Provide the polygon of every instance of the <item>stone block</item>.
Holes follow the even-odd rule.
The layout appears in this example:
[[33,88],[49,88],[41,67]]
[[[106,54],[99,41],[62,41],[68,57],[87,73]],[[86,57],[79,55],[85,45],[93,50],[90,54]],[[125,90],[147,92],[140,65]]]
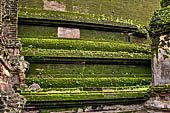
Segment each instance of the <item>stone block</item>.
[[53,1],[43,0],[44,4],[44,9],[47,10],[60,11],[66,11],[66,6],[64,4],[60,3],[56,2],[58,1]]
[[79,39],[80,37],[80,29],[76,28],[68,28],[62,27],[58,27],[58,38],[68,38]]

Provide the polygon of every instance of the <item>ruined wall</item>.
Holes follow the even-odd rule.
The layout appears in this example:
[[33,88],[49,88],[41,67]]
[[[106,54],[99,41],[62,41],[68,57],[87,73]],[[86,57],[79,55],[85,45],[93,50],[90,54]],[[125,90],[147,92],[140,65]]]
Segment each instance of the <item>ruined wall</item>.
[[17,39],[17,23],[18,19],[17,14],[17,7],[18,1],[16,0],[1,0],[1,26],[0,45],[0,112],[4,113],[8,112],[15,113],[20,113],[23,106],[25,102],[25,99],[19,95],[15,93],[14,88],[15,87],[20,85],[23,84],[25,68],[26,66],[24,59],[20,54],[19,49],[21,45]]
[[0,50],[1,54],[0,55],[0,112],[4,113],[5,112],[20,113],[23,106],[25,102],[25,99],[17,94],[15,93],[14,89],[13,89],[15,85],[20,83],[19,77],[19,73],[18,72],[20,67],[21,69],[22,65],[19,65],[24,63],[22,58],[20,56],[16,57],[9,57],[9,54],[7,48],[4,46],[8,43],[4,39],[3,40],[1,36]]
[[157,11],[153,17],[151,22],[150,27],[151,32],[150,33],[152,40],[153,44],[152,42],[152,70],[153,82],[151,90],[151,97],[149,101],[147,101],[146,105],[148,108],[155,109],[163,111],[170,111],[170,68],[170,26],[169,28],[170,24],[170,0],[162,0],[161,2],[161,6],[162,6],[161,10]]
[[156,85],[166,84],[170,84],[170,64],[170,35],[169,33],[170,29],[169,24],[170,26],[170,21],[169,17],[170,15],[170,11],[169,0],[162,0],[161,5],[162,5],[162,9],[159,11],[155,12],[155,14],[151,22],[150,27],[151,31],[152,31],[151,35],[153,44],[152,44],[153,62],[153,84]]

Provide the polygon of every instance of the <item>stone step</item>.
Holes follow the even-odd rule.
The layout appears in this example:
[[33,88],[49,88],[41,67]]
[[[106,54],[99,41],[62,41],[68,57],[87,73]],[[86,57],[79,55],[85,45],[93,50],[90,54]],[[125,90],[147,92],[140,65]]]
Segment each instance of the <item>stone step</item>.
[[[149,54],[151,53],[150,46],[148,45],[136,44],[132,44],[125,42],[127,43],[119,42],[111,42],[99,41],[81,40],[62,39],[46,39],[28,38],[23,38],[22,37],[21,42],[23,46],[24,47],[47,49],[57,49],[70,50],[74,50],[91,51],[95,51],[112,52],[120,52],[137,53],[144,53]],[[45,46],[44,44],[45,42]],[[31,47],[30,46],[31,44]]]
[[26,83],[27,85],[31,85],[31,84],[35,83],[39,84],[41,88],[71,88],[88,87],[117,87],[130,86],[134,86],[139,85],[137,86],[149,85],[151,81],[152,78],[150,77],[136,77],[138,78],[132,77],[105,77],[100,78],[40,78],[42,79],[36,78],[26,78]]
[[138,88],[134,89],[121,90],[101,91],[56,91],[38,92],[22,92],[21,94],[28,100],[27,102],[26,109],[33,109],[38,108],[36,109],[45,108],[59,108],[64,106],[65,107],[72,107],[88,105],[92,105],[111,104],[127,104],[142,103],[148,99],[149,95],[147,92],[147,89],[149,88]]

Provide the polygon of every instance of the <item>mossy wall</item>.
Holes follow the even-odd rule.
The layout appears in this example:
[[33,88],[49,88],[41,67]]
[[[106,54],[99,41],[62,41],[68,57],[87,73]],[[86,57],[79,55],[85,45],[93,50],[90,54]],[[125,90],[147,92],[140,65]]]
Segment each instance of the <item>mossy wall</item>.
[[56,27],[48,26],[41,26],[35,25],[37,26],[29,25],[19,25],[18,33],[18,37],[21,38],[55,38],[57,37],[58,29]]
[[[56,38],[56,39],[58,38],[57,33],[58,35],[58,27],[48,26],[32,25],[19,25],[18,36],[20,38],[53,38],[51,39]],[[130,40],[127,35],[128,34],[116,32],[102,31],[96,30],[80,29],[80,40],[94,40],[109,41],[113,41],[126,42],[130,41]]]
[[[149,21],[152,16],[154,11],[160,7],[160,0],[119,0],[47,0],[50,1],[56,1],[56,2],[65,6],[66,11],[70,11],[84,13],[98,14],[102,14],[110,16],[111,15],[114,17],[122,18],[126,19],[130,19],[136,21],[138,23],[146,25]],[[46,0],[20,0],[19,3],[20,6],[24,7],[33,8],[37,8],[44,9],[44,1],[48,1]]]
[[46,78],[64,78],[62,77],[70,78],[89,77],[94,77],[92,78],[101,77],[151,77],[151,71],[150,66],[144,65],[114,65],[88,64],[76,63],[75,61],[75,64],[36,64],[34,63],[30,65],[30,69],[27,73],[27,77],[31,77]]

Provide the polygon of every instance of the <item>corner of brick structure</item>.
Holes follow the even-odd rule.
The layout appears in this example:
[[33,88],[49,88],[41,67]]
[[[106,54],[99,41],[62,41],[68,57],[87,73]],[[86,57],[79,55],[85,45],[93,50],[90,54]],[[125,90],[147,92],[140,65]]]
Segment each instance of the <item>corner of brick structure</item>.
[[152,78],[151,97],[145,104],[146,107],[150,109],[153,109],[161,111],[162,113],[165,111],[170,111],[170,17],[170,0],[162,0],[161,3],[162,8],[159,11],[155,12],[155,13],[151,21],[150,26],[152,42]]
[[21,113],[21,111],[26,101],[25,98],[24,98],[18,94],[15,93],[14,88],[24,84],[25,75],[24,72],[25,72],[27,67],[28,67],[27,63],[25,61],[23,56],[20,56],[20,49],[21,45],[19,41],[17,39],[17,25],[18,21],[17,10],[18,1],[16,0],[1,0],[1,20],[0,33],[1,31],[0,38],[0,113]]

